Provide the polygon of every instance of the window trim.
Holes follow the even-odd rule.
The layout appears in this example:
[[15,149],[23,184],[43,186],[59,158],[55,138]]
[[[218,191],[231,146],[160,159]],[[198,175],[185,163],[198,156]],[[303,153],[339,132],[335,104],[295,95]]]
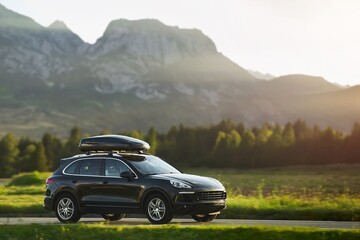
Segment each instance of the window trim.
[[135,179],[138,179],[138,176],[134,171],[127,163],[120,159],[115,158],[103,157],[105,158],[93,157],[95,158],[78,159],[70,163],[64,168],[62,172],[65,175],[74,176],[78,176],[95,177],[100,177],[113,178],[117,178],[124,179],[123,177],[117,176],[106,176],[104,171],[102,171],[102,174],[104,175],[92,175],[76,174],[65,173],[65,171],[68,167],[76,162],[81,161],[92,159],[100,159],[102,163],[102,168],[104,168],[105,161],[102,160],[108,160],[106,159],[113,160],[119,161],[125,164],[135,176]]

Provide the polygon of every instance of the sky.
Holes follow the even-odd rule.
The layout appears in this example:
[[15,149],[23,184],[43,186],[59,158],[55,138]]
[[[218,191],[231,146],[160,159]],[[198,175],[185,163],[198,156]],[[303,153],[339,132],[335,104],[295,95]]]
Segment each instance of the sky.
[[244,68],[272,74],[276,76],[299,73],[323,77],[331,82],[335,82],[345,85],[353,85],[360,84],[360,0],[176,0],[38,0],[0,0],[1,4],[14,11],[30,17],[42,25],[47,26],[56,20],[64,21],[69,28],[76,33],[86,42],[93,43],[102,35],[110,21],[122,18],[131,20],[149,18],[155,18],[168,25],[184,28],[197,28],[212,39],[220,52]]

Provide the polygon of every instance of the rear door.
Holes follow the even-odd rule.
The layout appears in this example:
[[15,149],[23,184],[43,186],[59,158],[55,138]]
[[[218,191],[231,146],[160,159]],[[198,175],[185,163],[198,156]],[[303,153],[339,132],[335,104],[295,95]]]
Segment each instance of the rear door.
[[93,206],[101,204],[102,198],[101,188],[103,184],[103,178],[102,180],[103,170],[103,165],[104,159],[98,158],[87,159],[81,160],[79,167],[78,174],[74,175],[72,180],[77,190],[78,195],[80,199],[80,204],[83,206]]

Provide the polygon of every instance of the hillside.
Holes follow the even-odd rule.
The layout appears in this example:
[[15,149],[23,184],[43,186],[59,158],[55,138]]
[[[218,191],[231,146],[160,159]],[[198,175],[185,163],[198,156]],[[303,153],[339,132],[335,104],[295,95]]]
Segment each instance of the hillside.
[[325,80],[324,78],[299,74],[292,75],[287,75],[278,77],[273,79],[269,81],[263,82],[261,87],[265,94],[278,96],[279,95],[303,95],[314,94],[334,91],[342,89],[341,88]]

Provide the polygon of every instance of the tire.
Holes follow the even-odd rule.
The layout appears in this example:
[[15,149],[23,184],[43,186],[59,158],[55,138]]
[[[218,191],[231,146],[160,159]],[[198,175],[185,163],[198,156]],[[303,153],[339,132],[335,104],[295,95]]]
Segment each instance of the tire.
[[126,215],[124,214],[101,214],[101,215],[105,220],[112,221],[116,221],[121,219]]
[[70,194],[62,194],[57,198],[55,206],[55,212],[56,216],[60,222],[65,223],[75,223],[79,221],[81,217],[81,215],[76,199]]
[[212,215],[206,214],[194,214],[190,216],[196,221],[199,222],[209,222],[213,220],[217,217],[217,214]]
[[167,199],[163,195],[157,194],[155,194],[150,196],[147,200],[145,204],[145,213],[149,221],[154,224],[164,224],[168,223],[172,220],[173,216],[171,207]]

